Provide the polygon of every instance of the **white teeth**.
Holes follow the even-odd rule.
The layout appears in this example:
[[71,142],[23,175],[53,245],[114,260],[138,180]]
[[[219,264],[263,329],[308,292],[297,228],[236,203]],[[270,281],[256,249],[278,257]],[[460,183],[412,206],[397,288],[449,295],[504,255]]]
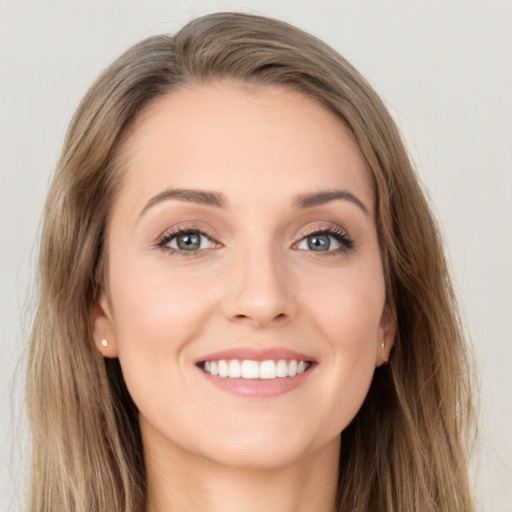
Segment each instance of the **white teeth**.
[[259,378],[259,365],[257,361],[248,360],[244,360],[241,365],[241,374],[242,378],[247,379],[255,379]]
[[276,375],[281,378],[283,377],[287,377],[288,375],[288,365],[286,361],[284,360],[279,360],[276,366]]
[[231,378],[256,379],[269,380],[277,378],[294,377],[303,373],[312,365],[306,361],[288,360],[281,359],[276,361],[272,360],[259,361],[249,360],[240,361],[235,359],[232,360],[205,361],[203,367],[204,371],[214,376],[218,376],[224,378]]
[[231,378],[240,378],[241,376],[241,366],[239,361],[237,360],[231,360],[229,363],[229,375],[227,375]]
[[289,362],[288,369],[288,375],[289,377],[293,377],[297,375],[297,361],[293,360]]
[[260,363],[259,374],[259,378],[262,379],[274,379],[276,376],[276,365],[274,361],[272,360],[268,360]]
[[229,372],[229,368],[227,362],[224,360],[220,360],[218,364],[219,372],[219,377],[228,377]]

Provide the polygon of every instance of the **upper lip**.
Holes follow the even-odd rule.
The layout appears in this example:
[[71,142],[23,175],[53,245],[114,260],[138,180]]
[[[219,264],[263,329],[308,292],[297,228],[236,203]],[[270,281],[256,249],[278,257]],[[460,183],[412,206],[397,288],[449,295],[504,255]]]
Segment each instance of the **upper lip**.
[[253,360],[257,361],[286,359],[284,360],[294,360],[310,362],[315,362],[315,359],[309,355],[282,347],[261,348],[249,347],[237,347],[214,352],[198,358],[195,362],[197,364],[206,361],[231,360],[233,359],[242,360]]

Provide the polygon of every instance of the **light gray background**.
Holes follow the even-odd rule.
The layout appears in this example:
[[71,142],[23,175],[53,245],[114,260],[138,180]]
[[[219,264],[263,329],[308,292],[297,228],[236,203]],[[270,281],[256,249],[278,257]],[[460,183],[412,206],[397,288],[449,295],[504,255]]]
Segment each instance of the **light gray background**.
[[[21,317],[33,273],[35,239],[45,193],[70,117],[83,93],[99,72],[129,45],[154,33],[172,32],[194,16],[220,10],[241,10],[282,18],[323,38],[349,59],[371,82],[387,102],[401,128],[440,218],[468,331],[473,339],[481,386],[481,416],[480,439],[475,458],[475,489],[479,511],[512,511],[512,325],[512,0],[309,0],[186,1],[182,0],[0,0],[0,425],[0,510],[9,510],[14,488],[13,477],[23,484],[27,475],[20,465],[18,450],[26,428],[17,420],[23,407],[21,395],[22,373],[14,370],[24,343]],[[14,452],[9,448],[13,431],[17,435]],[[10,380],[14,372],[19,377],[13,392]],[[14,417],[9,408],[10,396],[14,396]],[[8,471],[10,458],[15,469]]]

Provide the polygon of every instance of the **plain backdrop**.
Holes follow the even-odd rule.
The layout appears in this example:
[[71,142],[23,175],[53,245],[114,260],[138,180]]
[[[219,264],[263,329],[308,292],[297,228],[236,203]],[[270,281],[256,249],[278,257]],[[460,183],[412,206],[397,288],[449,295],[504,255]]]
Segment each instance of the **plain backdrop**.
[[173,32],[195,16],[219,10],[236,10],[279,17],[319,36],[348,58],[372,83],[385,100],[400,126],[441,222],[467,328],[473,341],[479,377],[481,410],[480,437],[475,456],[475,492],[480,512],[512,512],[512,34],[512,0],[248,0],[244,1],[156,0],[0,0],[0,459],[0,510],[15,510],[28,474],[21,463],[26,442],[22,392],[23,372],[17,365],[25,343],[25,326],[31,312],[25,308],[33,275],[40,215],[46,191],[70,117],[88,86],[102,69],[131,44],[154,33]]

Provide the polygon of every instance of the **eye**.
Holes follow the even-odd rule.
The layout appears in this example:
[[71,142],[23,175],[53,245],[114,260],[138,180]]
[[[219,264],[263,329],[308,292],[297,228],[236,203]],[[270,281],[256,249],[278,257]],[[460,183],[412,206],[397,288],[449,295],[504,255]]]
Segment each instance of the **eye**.
[[296,249],[317,252],[338,252],[350,249],[354,246],[354,243],[342,229],[328,227],[309,234],[300,240],[295,246]]
[[190,229],[167,233],[158,241],[157,246],[168,250],[172,253],[177,252],[183,254],[188,253],[193,254],[200,250],[212,248],[216,246],[216,243],[206,234],[199,230]]
[[322,252],[331,250],[339,248],[341,245],[334,237],[324,234],[319,233],[317,234],[309,235],[297,244],[297,248],[303,250],[309,250],[313,251]]

